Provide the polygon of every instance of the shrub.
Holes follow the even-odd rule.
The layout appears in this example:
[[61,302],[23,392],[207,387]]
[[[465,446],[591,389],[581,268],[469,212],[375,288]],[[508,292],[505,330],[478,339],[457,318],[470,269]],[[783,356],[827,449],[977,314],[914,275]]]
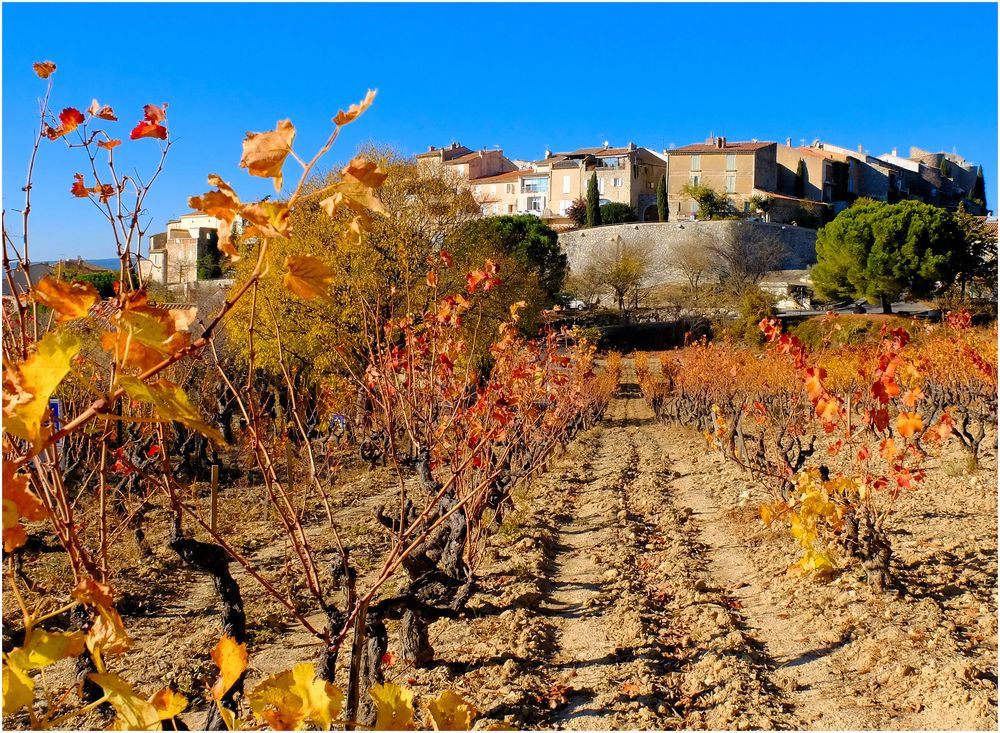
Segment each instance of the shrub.
[[600,206],[600,219],[603,224],[615,224],[635,221],[636,217],[635,213],[629,205],[623,203],[611,202]]

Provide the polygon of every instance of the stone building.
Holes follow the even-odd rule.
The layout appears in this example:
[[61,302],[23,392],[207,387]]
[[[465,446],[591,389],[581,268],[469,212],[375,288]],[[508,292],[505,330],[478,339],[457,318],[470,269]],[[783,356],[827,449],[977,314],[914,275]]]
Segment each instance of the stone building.
[[694,219],[699,204],[682,191],[687,184],[708,186],[718,192],[727,194],[739,212],[751,213],[750,198],[756,194],[775,191],[777,184],[777,144],[773,142],[730,142],[724,137],[716,137],[705,142],[665,151],[668,160],[667,195],[670,220]]
[[200,280],[198,263],[207,264],[206,259],[218,257],[218,227],[223,223],[218,219],[199,212],[191,212],[167,223],[167,231],[150,236],[149,261],[140,261],[140,274],[143,279],[168,286],[180,286]]
[[493,176],[518,169],[517,166],[504,155],[502,150],[486,150],[474,151],[456,142],[447,147],[437,148],[431,145],[427,151],[416,156],[418,168],[423,172],[430,172],[436,170],[444,170],[457,177],[471,181],[476,179]]

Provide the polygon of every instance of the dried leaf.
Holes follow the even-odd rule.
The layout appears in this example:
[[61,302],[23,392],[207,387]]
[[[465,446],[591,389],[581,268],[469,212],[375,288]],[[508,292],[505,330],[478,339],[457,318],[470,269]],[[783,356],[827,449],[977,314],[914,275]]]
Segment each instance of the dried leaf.
[[246,236],[260,236],[266,238],[287,238],[290,233],[290,220],[289,211],[285,202],[277,202],[268,201],[243,205],[239,210],[240,215],[253,225],[246,230]]
[[907,439],[916,433],[923,430],[923,421],[921,415],[917,412],[911,412],[901,411],[897,418],[897,430],[900,436]]
[[222,673],[211,689],[214,699],[220,700],[242,676],[247,668],[248,656],[246,643],[237,643],[234,638],[228,635],[224,635],[210,653],[212,658]]
[[149,701],[152,706],[156,709],[160,720],[169,720],[175,717],[186,708],[188,701],[186,697],[170,688],[166,687],[154,694]]
[[111,107],[107,105],[100,105],[98,101],[94,98],[88,112],[91,116],[97,118],[110,121],[117,121],[118,118],[115,116]]
[[376,730],[412,730],[414,726],[413,692],[394,683],[388,682],[372,686],[370,694],[376,705],[376,722],[374,726]]
[[145,383],[134,377],[122,376],[119,380],[119,386],[123,387],[132,399],[152,405],[160,418],[164,421],[176,421],[207,436],[220,445],[224,445],[224,438],[217,429],[206,423],[196,408],[192,405],[183,389],[178,385],[162,378],[154,384]]
[[164,140],[167,138],[167,130],[164,126],[143,120],[139,122],[130,134],[130,138],[134,140],[142,138],[150,138]]
[[477,713],[477,709],[451,690],[445,690],[434,700],[428,706],[432,724],[434,729],[440,731],[470,730]]
[[331,218],[344,208],[349,208],[367,222],[369,216],[368,211],[385,212],[384,206],[375,195],[375,189],[382,185],[387,175],[374,164],[358,156],[341,171],[341,181],[332,185],[329,189],[334,192],[319,203]]
[[13,650],[8,655],[8,659],[11,664],[23,670],[31,670],[43,668],[63,659],[76,657],[83,653],[85,646],[83,632],[49,632],[39,628],[33,628],[28,635],[23,646]]
[[55,63],[50,61],[46,61],[44,62],[35,62],[32,66],[37,76],[43,79],[47,79],[57,68]]
[[17,367],[5,369],[3,401],[4,427],[10,434],[33,443],[32,455],[39,449],[43,433],[42,420],[48,408],[48,400],[70,369],[71,360],[81,348],[81,342],[75,334],[62,330],[48,332],[37,344],[35,351],[26,361]]
[[59,116],[60,124],[59,131],[59,136],[63,136],[77,129],[85,120],[84,115],[77,109],[71,107],[63,109]]
[[79,282],[69,282],[56,279],[50,276],[45,276],[36,285],[32,292],[35,300],[39,303],[59,313],[58,321],[63,322],[83,318],[89,316],[89,308],[98,302],[100,297],[93,285],[89,283]]
[[130,730],[157,730],[161,729],[159,713],[154,705],[135,693],[130,684],[115,674],[109,673],[89,674],[90,679],[100,686],[105,691],[109,702],[118,714],[115,723],[119,729]]
[[165,111],[169,104],[163,103],[162,107],[150,104],[146,104],[143,109],[144,113],[144,119],[149,122],[155,124],[161,123],[166,119],[166,115]]
[[282,190],[282,170],[285,160],[290,152],[296,131],[290,120],[278,121],[276,130],[262,133],[248,132],[243,143],[243,155],[240,162],[241,168],[246,168],[252,176],[273,178],[276,191]]
[[103,657],[123,653],[131,647],[132,641],[125,630],[121,617],[113,605],[113,597],[111,588],[90,578],[83,578],[73,590],[72,597],[82,603],[93,608],[97,615],[86,636],[86,646],[92,652],[99,652]]
[[113,139],[105,141],[97,141],[97,147],[105,149],[110,150],[122,144],[122,140],[118,139]]
[[27,536],[20,522],[22,518],[32,522],[47,517],[47,511],[43,503],[29,488],[29,478],[23,474],[17,474],[13,463],[5,460],[3,464],[2,530],[4,551],[10,552],[23,545],[27,541]]
[[71,188],[72,195],[76,197],[85,198],[89,197],[90,189],[85,186],[83,174],[76,173],[78,174],[74,174],[74,183]]
[[351,123],[370,107],[376,96],[378,90],[368,90],[365,98],[359,103],[350,105],[349,109],[345,112],[341,109],[333,119],[334,124],[341,126]]
[[321,298],[330,301],[329,288],[333,281],[334,270],[317,257],[308,255],[302,256],[287,256],[284,262],[289,271],[283,276],[283,283],[285,287],[299,297],[305,299]]
[[232,224],[239,212],[242,205],[237,195],[230,185],[224,181],[218,175],[212,174],[208,176],[208,183],[217,187],[218,191],[211,191],[200,196],[190,197],[188,203],[192,209],[205,213],[221,220],[222,224],[218,228],[218,248],[234,261],[238,260],[239,256],[230,239]]

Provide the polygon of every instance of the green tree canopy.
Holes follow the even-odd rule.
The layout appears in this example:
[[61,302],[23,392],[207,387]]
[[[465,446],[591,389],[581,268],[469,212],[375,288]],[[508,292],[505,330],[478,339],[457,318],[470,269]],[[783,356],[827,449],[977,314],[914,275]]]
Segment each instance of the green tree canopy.
[[985,210],[986,207],[986,202],[985,183],[981,164],[978,168],[977,176],[971,197],[972,200],[982,205]]
[[600,206],[600,219],[603,224],[613,224],[631,222],[636,220],[636,215],[632,208],[627,204],[616,202],[610,202]]
[[915,201],[904,201],[892,204],[866,199],[860,199],[818,232],[816,245],[818,262],[812,271],[812,279],[820,295],[834,299],[866,297],[872,302],[881,302],[885,313],[891,312],[890,303],[907,290],[912,297],[925,297],[934,290],[936,281],[950,283],[969,255],[965,250],[965,240],[953,216],[945,210]]
[[445,238],[444,247],[454,257],[454,266],[441,282],[446,290],[463,290],[465,273],[481,267],[487,258],[499,264],[499,276],[503,283],[483,306],[484,324],[488,329],[485,334],[487,343],[492,340],[495,328],[508,319],[511,305],[523,299],[527,305],[521,312],[520,326],[527,336],[534,336],[541,321],[541,312],[554,304],[567,276],[567,259],[560,249],[557,234],[534,215],[496,216],[470,221]]
[[587,193],[587,220],[586,222],[588,227],[600,226],[602,222],[600,210],[600,198],[596,173],[594,172],[588,182]]
[[682,194],[695,200],[698,204],[697,218],[703,220],[724,219],[731,215],[731,203],[729,197],[724,193],[717,192],[709,186],[701,184],[686,183],[681,190]]

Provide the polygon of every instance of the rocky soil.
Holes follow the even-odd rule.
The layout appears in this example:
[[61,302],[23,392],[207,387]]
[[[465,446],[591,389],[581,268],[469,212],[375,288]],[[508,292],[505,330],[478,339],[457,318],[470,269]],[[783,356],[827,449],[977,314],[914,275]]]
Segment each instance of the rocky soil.
[[[862,567],[848,565],[830,582],[821,584],[786,572],[797,551],[787,531],[762,526],[757,509],[768,496],[735,466],[710,453],[696,431],[659,424],[643,401],[627,361],[620,390],[601,424],[579,436],[545,473],[515,495],[516,507],[494,535],[479,564],[479,589],[461,619],[435,622],[429,632],[437,660],[422,670],[404,664],[392,625],[386,677],[414,689],[419,706],[451,687],[479,709],[478,728],[500,725],[529,729],[997,729],[997,483],[995,447],[971,476],[954,460],[930,468],[924,487],[901,498],[892,522],[898,589],[876,594],[866,586]],[[216,674],[207,652],[218,638],[217,603],[210,579],[180,567],[158,535],[165,532],[167,514],[150,513],[148,534],[154,554],[115,582],[125,592],[120,606],[137,645],[111,665],[147,693],[171,683],[195,699]],[[319,646],[234,564],[247,609],[251,663],[247,684],[317,656]],[[362,570],[373,568],[386,540],[371,518],[372,509],[393,491],[392,475],[382,469],[356,476],[333,496],[335,514]],[[224,496],[225,518],[254,562],[280,579],[290,553],[248,491]],[[310,522],[310,539],[321,552],[333,543],[321,511]],[[41,575],[57,556],[42,555],[26,568]],[[17,613],[4,595],[5,623]],[[24,727],[19,719],[4,719],[6,727]],[[183,716],[195,728],[201,715]],[[283,581],[294,592],[294,572]]]

